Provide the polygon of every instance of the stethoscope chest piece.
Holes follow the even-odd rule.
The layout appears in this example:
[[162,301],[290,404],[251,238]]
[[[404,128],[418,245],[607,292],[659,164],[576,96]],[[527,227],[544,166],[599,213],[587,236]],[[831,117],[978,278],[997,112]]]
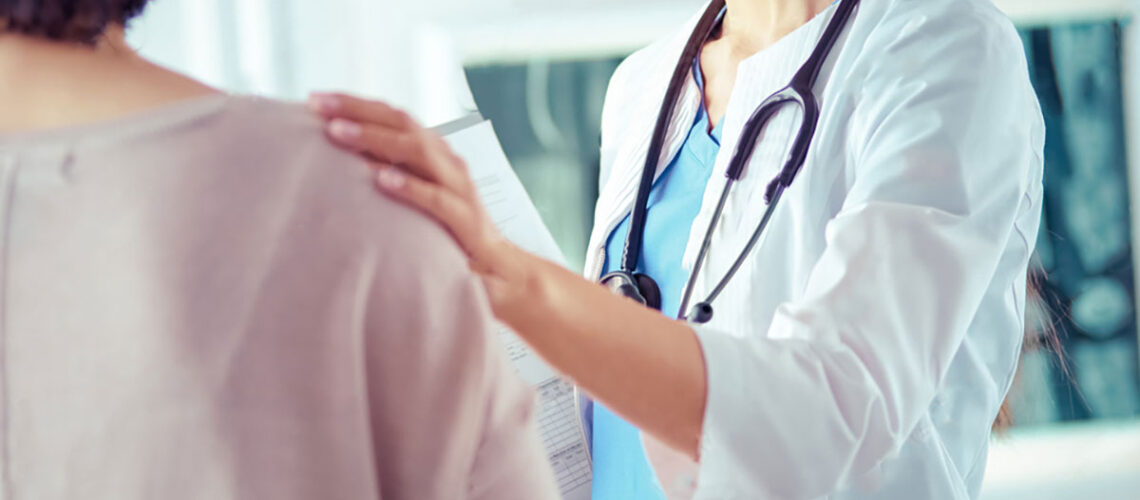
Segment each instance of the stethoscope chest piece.
[[686,319],[691,323],[700,324],[705,324],[711,321],[714,312],[710,303],[706,302],[699,302],[690,310]]
[[644,306],[660,311],[662,307],[662,301],[660,289],[656,282],[646,274],[640,273],[631,273],[619,270],[608,274],[602,278],[601,283],[613,293],[630,299]]

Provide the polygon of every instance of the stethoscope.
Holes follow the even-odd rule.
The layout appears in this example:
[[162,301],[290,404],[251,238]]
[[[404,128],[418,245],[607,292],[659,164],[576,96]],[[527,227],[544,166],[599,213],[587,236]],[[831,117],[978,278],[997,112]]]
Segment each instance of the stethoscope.
[[[726,171],[727,180],[703,240],[682,298],[679,312],[690,311],[679,319],[701,324],[709,322],[713,315],[712,304],[736,274],[763,234],[785,190],[789,187],[804,164],[819,120],[819,105],[812,90],[823,66],[860,0],[841,0],[837,10],[809,58],[798,70],[788,85],[763,101],[744,125],[738,144]],[[765,195],[767,208],[757,228],[733,264],[707,297],[689,309],[696,281],[708,253],[712,236],[722,214],[732,186],[740,179],[756,146],[760,133],[783,106],[797,104],[802,110],[803,118],[785,165],[768,186]],[[691,71],[693,62],[717,26],[719,17],[725,6],[725,0],[713,0],[697,25],[687,43],[673,74],[658,116],[643,170],[627,236],[620,270],[605,275],[600,282],[612,291],[653,309],[661,310],[661,292],[655,281],[647,275],[635,272],[642,247],[650,192],[673,113]]]

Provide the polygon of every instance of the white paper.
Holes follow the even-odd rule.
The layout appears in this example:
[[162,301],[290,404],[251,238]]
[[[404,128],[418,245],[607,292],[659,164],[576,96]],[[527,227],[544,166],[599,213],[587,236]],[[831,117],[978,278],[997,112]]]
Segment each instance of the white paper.
[[[489,122],[476,115],[437,128],[455,152],[465,159],[487,212],[505,237],[526,250],[564,265],[564,258],[508,161]],[[579,414],[573,385],[561,378],[505,326],[501,326],[500,337],[517,371],[525,381],[535,387],[541,401],[537,421],[564,500],[589,500],[591,491],[592,469],[585,434]]]

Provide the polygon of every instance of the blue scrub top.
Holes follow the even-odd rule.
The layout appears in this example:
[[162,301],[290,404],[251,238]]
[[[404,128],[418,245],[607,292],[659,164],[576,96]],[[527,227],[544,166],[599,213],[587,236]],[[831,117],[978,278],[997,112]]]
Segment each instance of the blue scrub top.
[[[680,151],[655,182],[650,193],[642,251],[637,271],[651,276],[661,288],[663,314],[677,318],[682,293],[690,273],[681,265],[692,223],[700,211],[705,190],[720,148],[720,138],[723,121],[709,133],[709,118],[702,100],[701,109]],[[639,430],[599,404],[594,404],[592,416],[592,445],[594,470],[592,499],[597,500],[665,500],[665,496],[645,453]],[[607,243],[605,273],[619,270],[630,223],[628,215],[610,234]],[[703,83],[698,59],[694,64],[694,76],[703,91]]]

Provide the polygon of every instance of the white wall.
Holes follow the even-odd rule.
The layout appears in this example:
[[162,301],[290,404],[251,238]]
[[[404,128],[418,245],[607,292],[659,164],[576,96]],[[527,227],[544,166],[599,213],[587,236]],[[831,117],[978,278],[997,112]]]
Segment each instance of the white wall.
[[[313,89],[341,89],[385,99],[406,108],[430,123],[453,118],[472,106],[460,65],[613,56],[628,53],[667,33],[699,10],[704,0],[156,0],[130,32],[129,39],[145,55],[228,90],[297,100]],[[1134,0],[996,0],[1016,19],[1030,22],[1057,18],[1100,17],[1127,10]]]
[[343,90],[385,99],[409,109],[427,121],[444,121],[472,104],[466,90],[459,61],[447,55],[447,44],[432,45],[431,27],[423,13],[440,6],[431,2],[382,0],[155,0],[143,17],[133,24],[127,38],[143,55],[226,90],[287,99],[300,99],[313,89]]

